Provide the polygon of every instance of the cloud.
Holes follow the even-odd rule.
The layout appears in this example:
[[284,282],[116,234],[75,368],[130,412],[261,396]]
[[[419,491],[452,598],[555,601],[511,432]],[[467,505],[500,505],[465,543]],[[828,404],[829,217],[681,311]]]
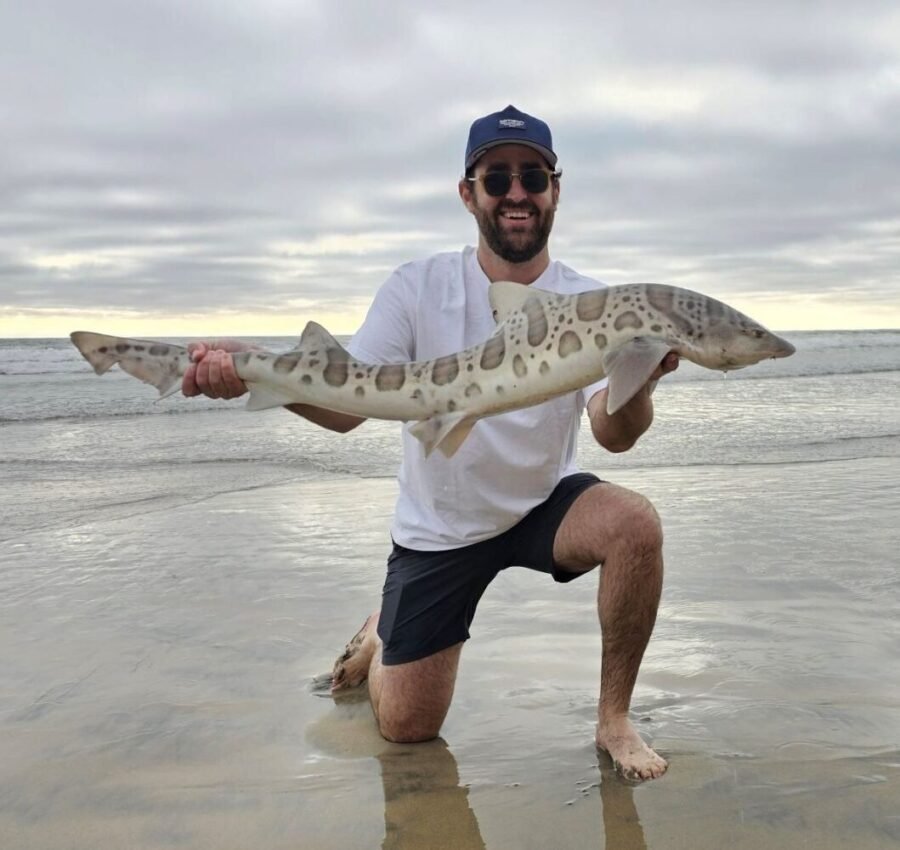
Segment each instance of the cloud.
[[539,3],[458,4],[437,10],[425,4],[266,0],[257,4],[35,0],[0,11],[0,197],[0,336],[4,315],[34,315],[36,333],[48,315],[75,311],[266,316],[287,309],[360,310],[390,269],[411,258],[475,241],[473,223],[455,195],[470,120],[511,102],[550,121],[564,170],[562,202],[552,243],[555,257],[612,283],[651,279],[693,286],[725,298],[778,299],[787,326],[806,296],[837,306],[848,292],[883,322],[900,323],[898,196],[900,161],[896,137],[900,108],[900,17],[889,2],[831,3],[574,3],[555,16]]

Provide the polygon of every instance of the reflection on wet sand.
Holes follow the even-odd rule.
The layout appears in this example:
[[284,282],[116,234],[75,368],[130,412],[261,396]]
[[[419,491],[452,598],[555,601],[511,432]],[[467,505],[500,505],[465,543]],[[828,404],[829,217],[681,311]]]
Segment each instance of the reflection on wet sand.
[[[445,740],[439,739],[424,744],[392,745],[376,756],[380,762],[385,804],[385,834],[381,850],[485,850],[486,844],[482,836],[477,818],[470,804],[468,787],[460,784],[458,765]],[[634,786],[617,775],[611,764],[605,765],[601,756],[599,787],[606,850],[648,850],[634,799]]]
[[[558,588],[525,576],[499,578],[486,597],[444,732],[460,767],[442,742],[412,746],[407,758],[378,735],[369,703],[313,698],[298,682],[328,667],[383,578],[384,530],[395,496],[392,481],[323,481],[227,494],[172,510],[158,505],[135,520],[93,518],[30,532],[0,552],[0,842],[3,850],[95,850],[99,847],[302,850],[370,850],[374,847],[458,847],[646,850],[784,850],[801,846],[827,850],[900,848],[900,752],[897,740],[897,570],[900,465],[892,458],[805,465],[633,470],[625,484],[650,496],[665,511],[672,578],[640,678],[635,712],[673,766],[663,779],[631,788],[595,753],[597,628],[578,582]],[[358,511],[361,491],[371,510]]]
[[[601,755],[600,772],[601,776],[599,789],[602,811],[606,850],[648,850],[644,834],[634,799],[634,787],[617,775],[608,757]],[[608,762],[608,766],[602,764],[604,760]]]
[[377,756],[381,766],[385,805],[385,834],[382,850],[420,850],[427,847],[438,850],[485,850],[477,819],[469,804],[467,788],[460,785],[456,760],[442,738],[431,742],[409,745],[394,745]]

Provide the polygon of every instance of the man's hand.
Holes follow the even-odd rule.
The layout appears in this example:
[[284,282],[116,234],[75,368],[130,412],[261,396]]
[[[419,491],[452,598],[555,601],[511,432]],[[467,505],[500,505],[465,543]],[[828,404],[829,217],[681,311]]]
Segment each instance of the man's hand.
[[664,375],[677,370],[680,362],[680,356],[675,352],[669,352],[664,358],[657,370],[652,374],[650,380],[654,382],[658,380]]
[[679,354],[670,351],[663,359],[646,384],[633,398],[613,415],[609,416],[606,411],[608,390],[604,389],[594,395],[588,402],[588,412],[593,434],[598,443],[611,452],[622,452],[632,448],[639,438],[650,426],[653,420],[653,406],[651,394],[659,378],[677,369],[680,361]]
[[202,394],[212,398],[232,399],[242,395],[247,391],[247,387],[237,374],[232,356],[233,352],[257,350],[255,346],[232,339],[194,341],[187,346],[192,362],[183,376],[182,391],[185,396],[190,397]]
[[[263,351],[259,347],[234,340],[225,339],[190,342],[187,349],[193,361],[183,376],[182,391],[188,398],[202,394],[212,398],[232,399],[247,393],[247,386],[236,373],[232,353],[246,351]],[[364,418],[316,407],[308,404],[297,403],[285,405],[286,409],[324,428],[341,433],[346,433],[364,422]]]

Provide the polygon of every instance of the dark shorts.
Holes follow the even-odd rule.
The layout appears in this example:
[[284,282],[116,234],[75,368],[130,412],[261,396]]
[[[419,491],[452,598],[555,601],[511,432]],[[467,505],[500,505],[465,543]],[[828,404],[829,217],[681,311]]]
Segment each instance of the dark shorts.
[[520,566],[551,574],[557,582],[568,582],[580,574],[561,570],[554,562],[552,553],[556,533],[571,505],[583,491],[600,481],[590,473],[578,473],[562,479],[546,501],[527,514],[519,523],[496,537],[461,548],[439,551],[418,551],[395,545],[389,559],[377,632],[384,644],[382,660],[385,665],[395,665],[421,659],[467,639],[478,602],[488,585],[501,570],[511,566]]

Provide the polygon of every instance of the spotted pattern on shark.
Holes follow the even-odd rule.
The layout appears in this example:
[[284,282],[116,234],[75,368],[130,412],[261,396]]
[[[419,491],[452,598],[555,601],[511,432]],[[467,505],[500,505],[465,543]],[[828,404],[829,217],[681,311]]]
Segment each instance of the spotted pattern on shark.
[[349,368],[348,364],[350,359],[348,354],[343,348],[329,348],[326,352],[326,356],[328,363],[322,373],[324,381],[331,387],[343,387],[347,382],[349,374]]
[[578,334],[571,330],[566,330],[559,339],[559,355],[563,358],[567,357],[581,350],[582,346],[581,340]]
[[406,380],[406,368],[402,365],[386,365],[381,367],[376,371],[375,385],[377,390],[382,391],[396,391],[402,389]]
[[594,290],[582,293],[576,296],[575,305],[576,316],[580,321],[587,322],[597,321],[603,314],[606,306],[607,296],[606,290]]
[[431,374],[433,383],[439,386],[450,384],[455,381],[459,374],[459,358],[455,354],[435,359]]
[[527,365],[521,354],[516,354],[513,360],[513,370],[516,377],[521,378],[526,377],[528,370]]
[[480,361],[481,368],[485,370],[492,370],[497,368],[504,362],[505,354],[505,340],[503,334],[494,334],[483,346]]
[[532,298],[525,302],[524,309],[525,315],[527,322],[527,340],[530,345],[534,347],[539,346],[546,338],[548,331],[548,323],[545,311],[540,301],[536,298]]
[[[319,324],[308,322],[297,350],[279,355],[257,351],[234,354],[234,367],[250,391],[249,410],[300,403],[360,416],[413,422],[409,429],[429,454],[436,447],[451,457],[478,419],[540,402],[608,378],[607,411],[614,415],[646,382],[670,350],[706,368],[725,370],[747,366],[769,357],[783,357],[793,353],[792,345],[732,308],[698,293],[657,284],[634,284],[571,295],[557,294],[503,281],[491,285],[490,300],[499,325],[490,338],[463,351],[432,360],[395,364],[359,363]],[[170,344],[76,332],[71,339],[98,374],[116,365],[157,388],[162,396],[176,391],[191,360],[185,348]]]

